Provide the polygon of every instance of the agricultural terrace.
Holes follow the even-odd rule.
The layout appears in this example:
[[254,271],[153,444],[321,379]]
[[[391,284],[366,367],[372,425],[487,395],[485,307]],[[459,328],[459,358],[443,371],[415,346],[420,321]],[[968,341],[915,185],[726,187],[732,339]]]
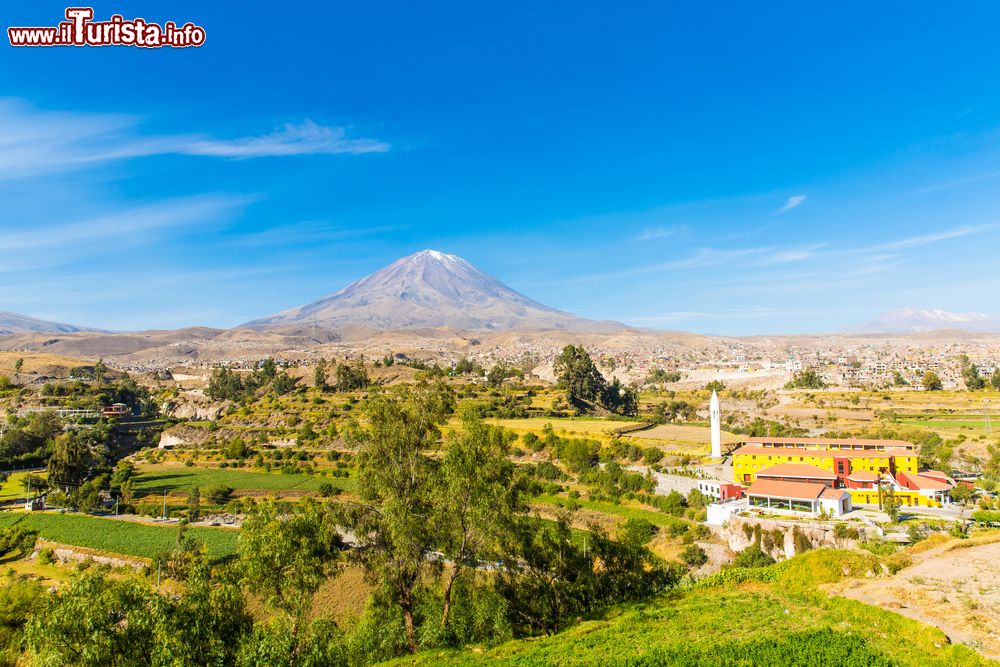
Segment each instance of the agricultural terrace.
[[[0,527],[4,528],[16,524],[28,530],[37,531],[41,538],[63,544],[101,551],[106,553],[151,558],[175,548],[180,527],[169,525],[103,518],[67,513],[36,512],[32,513],[0,513]],[[210,558],[216,560],[233,555],[236,551],[237,531],[219,528],[192,527],[186,529],[186,534],[204,543]]]

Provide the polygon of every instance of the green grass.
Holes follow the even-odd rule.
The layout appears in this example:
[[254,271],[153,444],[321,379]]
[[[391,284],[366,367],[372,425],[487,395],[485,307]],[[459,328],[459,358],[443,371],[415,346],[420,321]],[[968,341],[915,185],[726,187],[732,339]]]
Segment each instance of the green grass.
[[[63,544],[93,549],[123,555],[151,558],[164,551],[170,550],[175,546],[179,527],[159,525],[71,514],[43,513],[1,513],[0,526],[7,526],[17,523],[30,530],[37,530],[42,538]],[[238,531],[201,527],[187,529],[187,535],[202,541],[206,547],[210,558],[218,559],[235,554]]]
[[[829,550],[791,561],[774,583],[754,583],[690,589],[644,603],[622,606],[597,619],[584,621],[559,634],[549,637],[515,641],[482,651],[429,651],[396,661],[397,665],[471,666],[484,664],[517,666],[554,665],[658,665],[748,667],[757,665],[866,667],[890,665],[940,667],[995,665],[965,646],[951,645],[941,631],[894,613],[854,601],[821,594],[811,585],[841,576],[840,565],[865,567],[867,557]],[[790,577],[804,577],[802,587],[810,589],[806,595],[788,590],[787,583]]]
[[212,486],[225,485],[235,490],[282,491],[287,490],[318,491],[321,484],[328,483],[334,487],[346,491],[354,491],[355,481],[349,478],[316,475],[255,472],[229,468],[209,468],[162,465],[140,465],[135,482],[136,491],[140,494],[166,491],[170,492],[187,491],[196,485],[203,490]]
[[22,480],[29,474],[44,477],[48,474],[44,471],[31,473],[25,472],[18,472],[12,473],[4,483],[0,487],[0,502],[6,502],[19,499],[23,501],[25,490],[22,485]]

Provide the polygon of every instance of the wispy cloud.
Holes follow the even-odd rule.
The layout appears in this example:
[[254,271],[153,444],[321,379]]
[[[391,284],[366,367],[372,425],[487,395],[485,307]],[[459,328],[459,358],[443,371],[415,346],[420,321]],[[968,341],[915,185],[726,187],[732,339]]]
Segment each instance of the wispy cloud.
[[776,250],[761,257],[757,262],[760,265],[771,265],[791,263],[814,258],[818,253],[826,244],[814,244],[812,245]]
[[991,171],[962,178],[930,185],[904,193],[901,197],[907,197],[928,194],[969,184],[975,183],[1000,177],[1000,171]]
[[686,225],[670,226],[650,227],[645,229],[640,233],[631,239],[634,242],[642,242],[662,239],[679,236],[686,234],[689,230]]
[[202,231],[234,217],[255,198],[241,195],[210,195],[159,201],[151,204],[131,207],[108,213],[61,224],[24,230],[0,232],[0,272],[19,271],[55,265],[67,259],[80,259],[91,253],[107,252],[111,248],[117,249],[155,243],[165,233],[177,234],[184,230]]
[[248,246],[281,246],[324,243],[351,238],[359,238],[392,232],[406,227],[402,225],[385,225],[365,227],[345,227],[322,221],[307,221],[272,227],[237,237],[235,242]]
[[192,139],[180,141],[176,151],[181,154],[211,156],[227,158],[245,158],[315,154],[348,154],[381,153],[389,150],[389,144],[374,139],[360,138],[348,138],[346,128],[323,126],[308,120],[300,124],[287,124],[276,131],[255,137],[246,137],[227,140],[219,139]]
[[21,178],[70,170],[102,162],[169,154],[239,159],[317,154],[346,154],[381,153],[390,150],[389,144],[375,139],[350,137],[345,127],[321,125],[309,120],[297,124],[289,123],[275,130],[255,136],[224,138],[195,134],[143,134],[136,118],[119,114],[40,111],[19,100],[0,100],[0,178]]
[[866,249],[872,251],[895,250],[922,246],[943,241],[987,232],[997,228],[997,223],[980,225],[968,225],[932,233],[915,236],[888,243],[872,246]]
[[785,213],[799,206],[805,202],[807,198],[807,196],[803,194],[789,196],[785,204],[775,213],[778,215]]

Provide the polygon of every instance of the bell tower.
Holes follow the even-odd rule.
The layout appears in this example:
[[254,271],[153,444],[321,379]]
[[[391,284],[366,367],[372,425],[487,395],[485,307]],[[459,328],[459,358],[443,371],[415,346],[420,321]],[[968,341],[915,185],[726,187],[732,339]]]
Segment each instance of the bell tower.
[[711,444],[711,457],[717,459],[722,457],[721,440],[721,418],[719,398],[716,391],[713,390],[710,402]]

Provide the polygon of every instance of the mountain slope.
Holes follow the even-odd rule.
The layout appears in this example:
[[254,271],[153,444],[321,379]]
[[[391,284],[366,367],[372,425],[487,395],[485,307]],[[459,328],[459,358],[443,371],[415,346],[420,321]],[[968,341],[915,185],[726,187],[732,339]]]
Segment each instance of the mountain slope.
[[901,308],[884,312],[872,321],[849,329],[850,333],[920,333],[944,329],[953,329],[977,333],[1000,332],[1000,320],[981,313],[956,313],[940,310],[925,310],[906,308]]
[[624,329],[622,324],[586,320],[541,304],[511,289],[495,278],[481,271],[462,258],[432,250],[425,250],[403,258],[317,301],[250,322],[243,326],[255,328],[295,325],[314,325],[326,328],[365,326],[381,330],[447,327],[466,330],[555,329],[589,331]]
[[70,333],[96,330],[67,324],[52,322],[14,313],[0,311],[0,335],[12,335],[28,333]]

